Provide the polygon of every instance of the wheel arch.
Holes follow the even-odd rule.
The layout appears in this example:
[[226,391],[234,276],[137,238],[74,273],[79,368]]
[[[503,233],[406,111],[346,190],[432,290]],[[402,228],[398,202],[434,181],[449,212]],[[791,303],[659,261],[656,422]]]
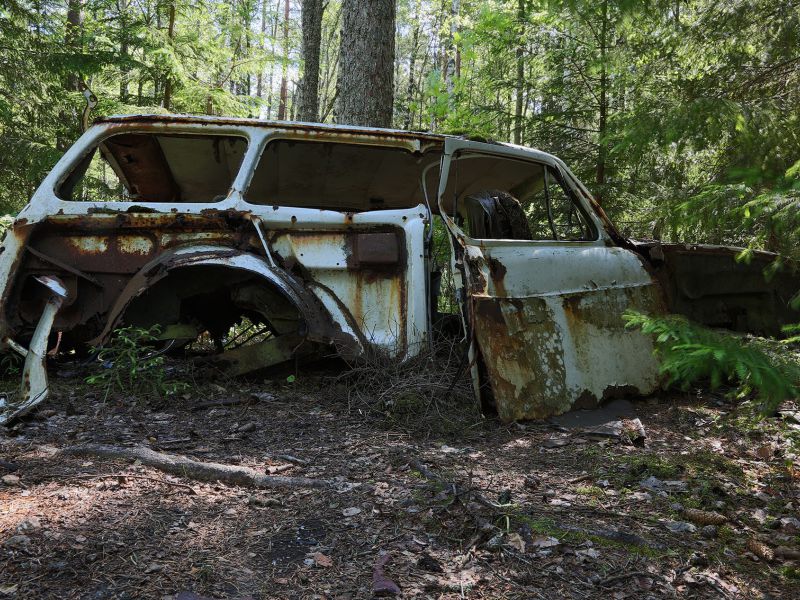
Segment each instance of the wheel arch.
[[250,273],[276,290],[296,308],[305,326],[304,336],[311,341],[349,345],[353,341],[336,325],[328,312],[306,287],[292,275],[284,270],[271,265],[261,256],[234,248],[208,245],[195,245],[178,248],[159,256],[142,267],[128,282],[117,298],[108,314],[102,332],[88,342],[93,345],[99,345],[105,342],[123,318],[126,311],[134,301],[175,270],[190,267],[221,267]]

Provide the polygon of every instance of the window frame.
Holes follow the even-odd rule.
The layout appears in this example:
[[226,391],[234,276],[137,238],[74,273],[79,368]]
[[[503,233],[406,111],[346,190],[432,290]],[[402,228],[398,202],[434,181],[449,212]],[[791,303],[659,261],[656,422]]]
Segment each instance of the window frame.
[[[177,126],[169,124],[157,126],[148,126],[124,124],[111,124],[107,125],[97,125],[87,130],[83,135],[68,151],[40,186],[47,192],[47,202],[54,202],[63,209],[72,212],[88,212],[94,209],[108,208],[118,212],[140,207],[164,213],[167,207],[185,212],[209,207],[220,208],[235,203],[245,172],[252,161],[252,155],[258,142],[246,127],[241,128],[225,126],[206,126],[199,127],[195,125]],[[66,200],[60,194],[61,188],[84,159],[92,152],[97,152],[104,141],[121,134],[148,134],[156,136],[215,137],[238,137],[246,144],[239,167],[233,176],[225,197],[217,201],[191,201],[177,202],[173,201],[111,200]],[[31,203],[41,194],[37,191]]]
[[[346,209],[330,208],[314,208],[284,204],[274,205],[267,203],[255,203],[248,201],[247,197],[257,170],[262,163],[268,145],[274,142],[287,141],[314,143],[330,143],[360,147],[369,146],[395,149],[411,153],[418,152],[422,155],[428,152],[436,152],[437,145],[441,149],[435,160],[423,167],[422,172],[426,173],[431,167],[441,164],[441,159],[444,154],[443,144],[429,142],[421,145],[417,140],[410,140],[389,135],[378,138],[369,135],[349,134],[347,140],[338,139],[327,133],[320,136],[310,136],[290,130],[267,130],[258,142],[257,151],[243,179],[240,192],[242,204],[257,210],[263,210],[277,205],[280,209],[297,210],[321,211],[342,214],[349,214],[353,212]],[[412,210],[416,207],[390,208],[373,208],[355,212],[354,214],[368,214],[374,212],[405,211]],[[423,206],[427,203],[424,198],[424,193],[421,180],[419,180],[421,201],[416,206]]]
[[[582,244],[596,245],[604,239],[604,229],[596,218],[596,214],[588,207],[582,194],[578,193],[556,161],[543,160],[528,154],[536,152],[519,147],[509,147],[498,145],[498,149],[472,148],[471,145],[487,146],[488,144],[465,141],[466,145],[458,147],[451,153],[445,153],[446,169],[446,176],[444,180],[440,179],[439,198],[439,211],[456,230],[457,235],[480,245],[489,246],[500,244],[542,245],[569,244],[569,245]],[[452,168],[455,162],[482,157],[490,157],[541,166],[545,174],[549,168],[556,174],[556,182],[572,202],[575,208],[583,218],[593,237],[581,240],[545,239],[524,240],[507,238],[473,238],[453,217],[459,218],[458,207],[461,198],[457,197],[453,205],[454,215],[443,210],[442,199],[453,172]],[[508,153],[501,151],[506,148],[519,152]]]

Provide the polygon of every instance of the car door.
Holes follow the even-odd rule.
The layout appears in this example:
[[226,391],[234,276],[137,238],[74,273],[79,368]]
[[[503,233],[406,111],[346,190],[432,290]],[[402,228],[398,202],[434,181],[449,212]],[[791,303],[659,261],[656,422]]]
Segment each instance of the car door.
[[541,418],[592,405],[620,394],[648,394],[659,386],[659,375],[651,340],[638,332],[626,330],[622,315],[629,308],[651,313],[665,310],[660,289],[637,254],[614,243],[601,218],[588,201],[588,193],[559,160],[547,154],[517,147],[449,139],[446,144],[438,197],[439,209],[451,234],[453,265],[465,326],[470,336],[470,353],[473,382],[484,406],[492,403],[503,421]]

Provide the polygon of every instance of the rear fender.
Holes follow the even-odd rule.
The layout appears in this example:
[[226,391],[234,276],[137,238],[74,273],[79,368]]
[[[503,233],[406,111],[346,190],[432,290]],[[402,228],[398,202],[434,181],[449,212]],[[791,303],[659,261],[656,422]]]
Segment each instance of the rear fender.
[[299,312],[303,320],[306,340],[324,343],[335,343],[342,348],[361,347],[357,339],[336,326],[330,315],[316,298],[293,276],[280,268],[272,266],[262,257],[232,248],[200,245],[179,248],[161,255],[143,267],[130,280],[111,309],[103,331],[89,343],[93,345],[99,345],[106,341],[115,327],[119,324],[126,310],[134,300],[175,269],[194,266],[220,266],[250,273],[265,281],[282,294]]

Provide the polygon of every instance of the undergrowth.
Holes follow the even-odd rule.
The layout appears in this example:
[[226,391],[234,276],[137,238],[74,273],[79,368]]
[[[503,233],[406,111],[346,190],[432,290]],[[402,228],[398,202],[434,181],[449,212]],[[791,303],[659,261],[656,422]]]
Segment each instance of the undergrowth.
[[113,392],[136,396],[161,398],[184,390],[188,384],[170,379],[167,373],[164,356],[155,350],[154,345],[158,343],[160,330],[157,325],[147,329],[132,327],[126,327],[115,330],[110,341],[106,346],[96,349],[98,362],[102,364],[100,371],[86,378],[88,384],[105,388],[105,399]]
[[757,338],[747,338],[706,328],[677,315],[649,316],[633,311],[628,311],[623,315],[629,329],[638,329],[655,338],[656,353],[660,360],[660,369],[668,378],[668,384],[685,389],[700,382],[707,382],[713,390],[724,384],[735,385],[737,398],[754,397],[760,402],[762,413],[772,414],[783,400],[800,396],[800,365],[784,343]]

